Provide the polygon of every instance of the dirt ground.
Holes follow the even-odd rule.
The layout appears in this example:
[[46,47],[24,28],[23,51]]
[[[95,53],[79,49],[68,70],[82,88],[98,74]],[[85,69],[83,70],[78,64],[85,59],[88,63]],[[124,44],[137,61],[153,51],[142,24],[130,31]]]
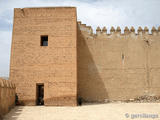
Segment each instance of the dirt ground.
[[81,106],[75,107],[61,107],[41,106],[22,106],[16,107],[10,111],[7,115],[4,116],[4,120],[131,120],[135,119],[140,120],[160,120],[160,103],[109,103],[107,104],[86,104]]

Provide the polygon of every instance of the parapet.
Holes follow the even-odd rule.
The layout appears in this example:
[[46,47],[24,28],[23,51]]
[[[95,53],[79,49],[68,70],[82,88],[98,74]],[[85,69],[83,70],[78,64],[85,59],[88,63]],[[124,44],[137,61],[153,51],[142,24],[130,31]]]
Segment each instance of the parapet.
[[2,78],[0,78],[0,120],[2,116],[9,112],[9,111],[15,104],[15,84],[13,84],[10,80],[6,80]]
[[160,35],[160,25],[157,30],[154,26],[153,26],[151,30],[151,33],[149,33],[149,31],[148,27],[145,26],[144,29],[140,26],[139,28],[138,26],[137,33],[134,27],[133,26],[129,28],[126,26],[121,34],[121,28],[118,26],[116,29],[112,26],[110,29],[110,33],[107,33],[107,30],[105,26],[101,29],[99,26],[96,28],[96,33],[94,34],[93,31],[92,27],[90,26],[86,26],[86,24],[83,24],[79,21],[77,22],[81,31],[85,32],[89,33],[87,34],[98,35],[102,35],[100,34],[105,35],[112,35],[114,34],[127,35],[133,34],[138,35]]
[[91,26],[86,26],[86,24],[82,24],[81,21],[78,21],[77,23],[80,29],[80,30],[84,31],[89,34],[93,34],[93,30]]
[[13,84],[10,80],[6,80],[2,78],[0,78],[0,87],[11,88],[15,88],[15,84]]
[[14,8],[14,18],[18,18],[33,17],[54,17],[58,15],[58,16],[63,14],[54,14],[56,11],[56,13],[60,12],[58,13],[64,13],[65,11],[65,16],[71,17],[74,16],[75,18],[76,14],[76,7],[33,7],[29,8]]

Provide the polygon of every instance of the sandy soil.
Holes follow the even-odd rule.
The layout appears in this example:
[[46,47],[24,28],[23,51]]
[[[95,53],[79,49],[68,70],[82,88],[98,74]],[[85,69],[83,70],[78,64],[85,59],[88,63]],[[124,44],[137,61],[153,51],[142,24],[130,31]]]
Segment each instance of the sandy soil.
[[134,120],[154,120],[160,120],[160,103],[110,103],[108,104],[90,104],[77,107],[57,107],[37,106],[22,106],[16,107],[9,112],[5,117],[4,115],[4,120]]

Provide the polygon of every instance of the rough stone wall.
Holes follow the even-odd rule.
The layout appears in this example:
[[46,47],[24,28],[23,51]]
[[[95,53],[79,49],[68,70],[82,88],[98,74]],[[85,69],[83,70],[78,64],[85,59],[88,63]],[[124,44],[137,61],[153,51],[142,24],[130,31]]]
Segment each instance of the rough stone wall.
[[[44,83],[44,105],[76,105],[77,93],[77,50],[76,46],[77,42],[77,27],[76,8],[72,7],[53,7],[51,8],[22,8],[24,9],[16,8],[14,11],[14,23],[13,28],[12,49],[11,56],[10,75],[10,79],[15,82],[17,88],[16,91],[19,97],[20,102],[25,105],[36,105],[36,83]],[[48,35],[48,46],[40,46],[40,35]]]
[[94,35],[91,27],[85,25],[78,21],[78,53],[77,51],[78,59],[78,96],[83,98],[84,100],[89,101],[103,102],[106,100],[125,100],[132,99],[139,96],[148,95],[160,96],[160,46],[160,26],[157,31],[153,26],[152,30],[152,34],[148,34],[148,28],[142,29],[141,26],[138,30],[138,34],[135,33],[135,29],[132,27],[130,30],[126,27],[123,35],[119,26],[116,30],[112,27],[108,35],[106,28],[101,29],[98,27]]
[[2,79],[1,77],[0,80],[0,120],[1,118],[4,114],[8,113],[11,108],[15,105],[15,86],[11,81]]

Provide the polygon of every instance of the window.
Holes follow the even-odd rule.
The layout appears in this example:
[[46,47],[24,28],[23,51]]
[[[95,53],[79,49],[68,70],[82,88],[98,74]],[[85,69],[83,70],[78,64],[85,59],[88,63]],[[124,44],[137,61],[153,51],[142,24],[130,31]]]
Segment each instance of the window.
[[41,46],[48,46],[48,36],[46,34],[45,36],[41,36]]

